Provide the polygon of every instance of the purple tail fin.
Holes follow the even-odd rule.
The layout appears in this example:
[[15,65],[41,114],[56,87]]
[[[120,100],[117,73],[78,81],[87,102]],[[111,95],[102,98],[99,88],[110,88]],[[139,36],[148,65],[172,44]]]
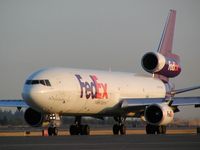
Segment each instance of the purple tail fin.
[[149,52],[145,54],[142,58],[142,61],[141,61],[143,69],[148,72],[153,74],[154,76],[155,77],[160,79],[164,82],[167,83],[169,80],[169,78],[173,78],[179,75],[181,71],[180,60],[178,55],[172,53],[173,40],[175,25],[176,15],[176,11],[174,10],[170,10],[170,12],[166,22],[158,48],[157,52]]
[[161,39],[159,44],[158,49],[157,51],[163,55],[167,57],[169,57],[175,59],[179,62],[180,60],[178,55],[172,53],[173,41],[174,32],[175,26],[176,14],[176,10],[170,10],[169,15],[166,22],[165,27],[163,31]]

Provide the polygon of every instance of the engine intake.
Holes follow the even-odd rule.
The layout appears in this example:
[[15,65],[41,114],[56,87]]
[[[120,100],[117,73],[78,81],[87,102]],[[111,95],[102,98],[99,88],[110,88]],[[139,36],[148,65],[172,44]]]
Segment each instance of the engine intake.
[[35,127],[40,127],[42,125],[44,118],[44,116],[39,112],[38,112],[31,108],[29,108],[25,111],[24,118],[25,120],[30,126]]
[[154,53],[147,53],[147,54],[143,56],[142,61],[142,63],[143,67],[146,71],[151,72],[157,67],[159,61],[157,57]]
[[155,125],[164,125],[168,124],[172,121],[174,117],[174,113],[171,107],[170,108],[167,104],[163,103],[164,104],[153,104],[147,107],[145,110],[144,116],[146,121],[150,124]]

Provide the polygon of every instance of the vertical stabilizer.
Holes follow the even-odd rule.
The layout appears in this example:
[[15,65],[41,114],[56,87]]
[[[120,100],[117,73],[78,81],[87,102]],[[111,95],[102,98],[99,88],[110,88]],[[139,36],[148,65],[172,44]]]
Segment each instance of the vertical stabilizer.
[[178,55],[172,53],[173,45],[173,39],[175,27],[176,13],[176,11],[174,10],[170,10],[162,35],[158,48],[157,52],[149,52],[144,55],[142,59],[142,66],[144,70],[148,72],[153,74],[153,76],[160,79],[164,82],[168,82],[169,80],[169,78],[173,78],[179,75],[181,71],[180,60]]
[[164,56],[170,57],[176,59],[178,62],[179,60],[179,56],[176,56],[178,55],[172,53],[173,44],[173,40],[175,27],[176,14],[176,10],[170,10],[165,26],[165,27],[163,31],[162,35],[158,48],[158,52]]

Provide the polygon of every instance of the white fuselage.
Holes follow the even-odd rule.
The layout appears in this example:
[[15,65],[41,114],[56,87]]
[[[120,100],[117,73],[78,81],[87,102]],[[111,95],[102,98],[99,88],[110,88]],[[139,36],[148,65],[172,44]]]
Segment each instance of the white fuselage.
[[[166,86],[163,82],[158,79],[151,77],[140,76],[135,74],[129,73],[114,72],[110,72],[91,70],[70,69],[58,68],[53,68],[51,69],[44,69],[36,72],[31,75],[27,80],[25,84],[23,89],[22,96],[29,106],[38,111],[45,113],[54,113],[68,115],[107,115],[116,113],[117,111],[115,106],[119,104],[120,100],[124,98],[165,98],[167,90]],[[49,85],[43,82],[48,79]]]

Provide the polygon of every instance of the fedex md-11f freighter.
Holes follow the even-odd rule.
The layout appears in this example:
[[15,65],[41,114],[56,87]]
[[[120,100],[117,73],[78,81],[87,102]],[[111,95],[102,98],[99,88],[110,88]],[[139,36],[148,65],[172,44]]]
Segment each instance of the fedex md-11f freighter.
[[58,131],[57,120],[59,120],[61,116],[75,116],[75,120],[70,127],[69,131],[71,135],[90,135],[90,130],[89,125],[83,125],[81,122],[81,117],[88,116],[99,118],[110,117],[114,117],[116,124],[113,125],[113,134],[126,134],[126,127],[125,122],[127,117],[132,117],[141,118],[146,121],[146,134],[166,134],[166,125],[173,121],[174,113],[179,111],[178,106],[193,105],[197,107],[200,105],[200,97],[174,97],[178,94],[200,88],[199,86],[177,90],[170,81],[170,79],[178,76],[181,71],[180,59],[178,55],[172,53],[173,37],[175,25],[176,14],[176,10],[170,10],[158,48],[158,50],[154,52],[149,52],[144,55],[141,60],[141,64],[144,70],[151,74],[149,77],[131,73],[98,71],[96,70],[91,70],[56,68],[42,69],[30,75],[25,82],[22,93],[23,100],[0,100],[0,106],[5,107],[25,107],[27,108],[24,114],[24,118],[29,125],[35,127],[41,126],[43,122],[49,121],[48,132],[49,135],[57,135]]

